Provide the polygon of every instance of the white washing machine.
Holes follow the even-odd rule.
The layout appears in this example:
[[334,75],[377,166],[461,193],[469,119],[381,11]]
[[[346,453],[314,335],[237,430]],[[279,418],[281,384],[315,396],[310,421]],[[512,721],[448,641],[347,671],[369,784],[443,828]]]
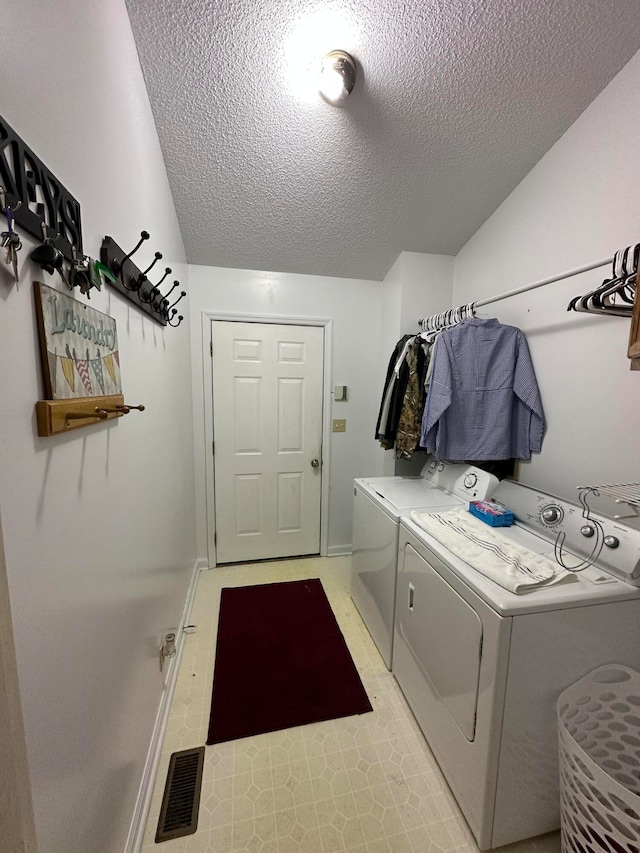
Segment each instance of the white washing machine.
[[356,479],[354,485],[353,543],[351,577],[351,596],[388,668],[392,669],[393,624],[395,603],[399,521],[401,516],[414,509],[424,510],[451,507],[487,497],[499,483],[496,477],[472,466],[430,460],[425,464],[419,477],[391,477]]
[[[473,569],[408,518],[403,518],[400,528],[393,671],[481,849],[489,849],[554,830],[560,826],[557,745],[556,701],[562,690],[599,665],[617,663],[640,668],[640,531],[596,514],[607,536],[596,565],[574,576],[573,581],[521,594],[512,593]],[[567,535],[562,547],[575,555],[565,561],[574,566],[590,552],[593,540],[578,506],[506,480],[495,491],[494,498],[514,510],[517,523],[499,531],[530,550],[554,560],[554,544],[559,533]]]

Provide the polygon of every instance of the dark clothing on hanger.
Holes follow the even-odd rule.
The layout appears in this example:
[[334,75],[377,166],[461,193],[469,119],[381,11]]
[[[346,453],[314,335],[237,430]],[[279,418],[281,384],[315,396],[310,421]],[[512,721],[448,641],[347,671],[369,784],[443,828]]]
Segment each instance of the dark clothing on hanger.
[[406,344],[415,335],[405,335],[397,342],[389,362],[382,397],[376,428],[375,438],[392,448],[395,439],[396,431],[409,374],[409,369],[405,360],[400,364],[396,373],[395,368]]
[[421,424],[425,398],[424,382],[426,370],[426,361],[425,350],[419,335],[409,343],[406,359],[408,370],[408,380],[396,430],[395,445],[395,458],[410,459],[415,451],[420,440],[421,432]]

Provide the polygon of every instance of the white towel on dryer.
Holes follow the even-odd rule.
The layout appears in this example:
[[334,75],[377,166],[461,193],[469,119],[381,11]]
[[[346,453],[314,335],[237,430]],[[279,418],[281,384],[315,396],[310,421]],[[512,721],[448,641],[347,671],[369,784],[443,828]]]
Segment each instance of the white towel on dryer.
[[413,511],[409,514],[413,521],[473,568],[503,587],[515,593],[523,593],[565,581],[577,580],[576,576],[548,559],[512,541],[505,535],[472,516],[465,508],[457,507],[444,512],[428,513]]

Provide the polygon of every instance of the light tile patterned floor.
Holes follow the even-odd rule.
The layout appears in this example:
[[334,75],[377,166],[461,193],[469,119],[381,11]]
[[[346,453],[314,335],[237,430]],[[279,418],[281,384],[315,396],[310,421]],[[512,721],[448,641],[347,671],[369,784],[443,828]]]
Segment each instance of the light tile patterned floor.
[[[277,561],[201,572],[191,621],[198,625],[197,634],[187,635],[142,850],[163,853],[341,853],[346,850],[355,853],[477,853],[477,847],[393,676],[388,672],[349,596],[349,557]],[[210,710],[220,592],[222,587],[320,577],[374,709],[373,713],[306,726],[207,747],[197,834],[156,845],[154,839],[170,753],[205,744]],[[555,853],[561,849],[557,832],[501,849],[507,853]]]

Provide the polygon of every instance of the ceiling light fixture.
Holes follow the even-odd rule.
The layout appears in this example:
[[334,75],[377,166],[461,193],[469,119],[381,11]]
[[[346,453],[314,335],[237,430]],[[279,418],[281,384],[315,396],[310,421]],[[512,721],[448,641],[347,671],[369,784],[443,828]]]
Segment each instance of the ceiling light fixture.
[[352,56],[342,50],[333,50],[322,59],[319,86],[320,92],[325,101],[334,106],[343,106],[346,102],[355,85],[356,75],[356,65]]

